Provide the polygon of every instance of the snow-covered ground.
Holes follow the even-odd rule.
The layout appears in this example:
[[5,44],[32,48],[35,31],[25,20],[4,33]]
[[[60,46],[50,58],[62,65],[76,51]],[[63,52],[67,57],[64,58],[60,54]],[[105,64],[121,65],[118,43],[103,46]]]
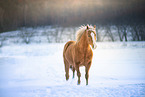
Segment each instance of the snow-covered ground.
[[63,62],[62,54],[64,43],[60,44],[32,44],[24,45],[26,44],[18,45],[11,45],[3,46],[0,50],[0,97],[145,97],[145,42],[126,42],[128,43],[121,42],[97,43],[98,48],[94,52],[93,62],[90,71],[89,85],[87,87],[85,84],[85,74],[84,67],[81,67],[81,85],[77,85],[77,76],[72,80],[72,72],[70,69],[70,77],[69,81],[65,81],[64,65]]

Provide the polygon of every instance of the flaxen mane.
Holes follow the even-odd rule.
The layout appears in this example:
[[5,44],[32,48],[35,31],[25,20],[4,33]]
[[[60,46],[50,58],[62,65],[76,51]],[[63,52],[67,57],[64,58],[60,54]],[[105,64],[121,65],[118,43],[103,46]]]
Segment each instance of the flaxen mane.
[[[76,33],[76,41],[77,43],[80,39],[84,31],[86,30],[87,26],[83,26],[79,27],[79,29]],[[88,25],[89,29],[92,30],[95,28],[91,25]]]

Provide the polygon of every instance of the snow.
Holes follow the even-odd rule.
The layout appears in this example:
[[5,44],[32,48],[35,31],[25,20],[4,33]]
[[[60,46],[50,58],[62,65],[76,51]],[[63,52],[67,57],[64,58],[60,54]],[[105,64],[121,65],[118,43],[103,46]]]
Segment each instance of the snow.
[[87,87],[85,84],[85,68],[81,66],[81,85],[77,85],[77,77],[75,73],[75,79],[72,79],[72,72],[70,69],[70,79],[67,81],[65,81],[65,77],[63,59],[62,55],[64,43],[55,43],[49,44],[45,43],[41,44],[27,44],[7,45],[0,48],[0,97],[145,97],[145,42],[98,42],[97,44],[97,48],[94,52],[93,62],[90,71],[89,84]]

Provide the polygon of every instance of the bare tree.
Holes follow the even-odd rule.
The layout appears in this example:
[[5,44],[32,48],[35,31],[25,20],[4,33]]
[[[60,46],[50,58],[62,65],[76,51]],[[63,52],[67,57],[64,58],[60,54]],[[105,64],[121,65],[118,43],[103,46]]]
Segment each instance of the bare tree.
[[96,32],[97,36],[96,39],[97,37],[97,42],[101,41],[101,38],[99,37],[101,37],[98,30],[100,29],[100,25],[97,25],[96,28]]
[[47,30],[46,34],[48,43],[51,43],[52,41],[53,32],[51,31],[48,32]]
[[122,25],[123,30],[122,28],[123,34],[122,40],[124,36],[126,42],[127,40],[127,27],[129,26],[125,25]]
[[56,37],[57,38],[57,42],[59,42],[60,44],[62,37],[63,39],[63,33],[65,29],[65,27],[63,27],[58,30],[59,31]]
[[76,36],[76,29],[77,28],[73,27],[73,40],[75,40]]
[[34,31],[30,30],[32,31],[30,31],[25,28],[24,27],[21,31],[21,36],[26,44],[29,44],[30,42],[30,40],[34,33]]
[[141,25],[139,29],[139,35],[141,39],[139,40],[144,41],[145,39],[145,25]]
[[133,25],[131,25],[131,33],[133,41],[137,41],[135,40],[140,41],[139,32],[139,25],[135,24]]
[[124,41],[123,40],[122,37],[123,39],[123,34],[121,30],[121,26],[117,25],[116,28],[117,26],[117,31],[120,41]]
[[127,40],[127,34],[128,28],[127,30],[128,26],[129,25],[117,25],[116,28],[117,26],[117,31],[120,41],[124,41],[123,40],[124,37],[126,42]]
[[55,42],[57,43],[59,39],[58,38],[59,32],[59,28],[58,27],[54,28],[56,29],[53,35],[54,39],[55,37]]
[[53,31],[47,31],[47,29],[45,28],[43,28],[44,32],[43,31],[44,34],[47,38],[48,43],[50,43],[51,42],[50,37],[50,36],[52,32]]
[[0,35],[0,47],[4,46],[3,45],[3,43],[5,39],[5,37]]
[[109,38],[110,36],[110,38],[114,43],[114,37],[111,31],[111,26],[110,25],[106,25],[105,29],[106,31],[105,30],[105,35],[103,36],[103,40],[102,40],[103,42],[104,38],[108,36]]

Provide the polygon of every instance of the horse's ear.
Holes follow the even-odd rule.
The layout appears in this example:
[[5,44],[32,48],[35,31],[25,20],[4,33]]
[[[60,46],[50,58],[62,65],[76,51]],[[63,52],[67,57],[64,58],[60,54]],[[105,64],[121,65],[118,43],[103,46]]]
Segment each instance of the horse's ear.
[[87,29],[89,29],[88,25],[87,24]]
[[94,25],[94,29],[96,29],[96,25]]

